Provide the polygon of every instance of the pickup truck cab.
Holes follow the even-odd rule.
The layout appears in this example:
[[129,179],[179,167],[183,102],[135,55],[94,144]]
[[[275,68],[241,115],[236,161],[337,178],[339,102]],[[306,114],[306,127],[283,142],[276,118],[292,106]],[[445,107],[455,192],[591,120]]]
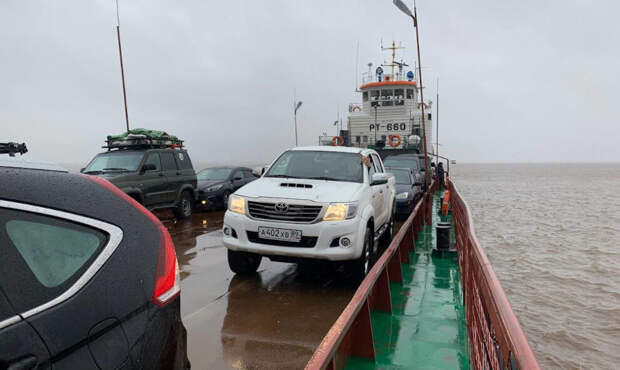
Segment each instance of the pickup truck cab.
[[297,262],[309,259],[345,262],[347,267],[356,278],[365,276],[378,252],[379,244],[386,245],[391,241],[395,208],[395,178],[387,173],[379,156],[374,150],[362,148],[314,146],[293,148],[282,153],[273,163],[261,178],[246,185],[230,196],[223,226],[223,243],[228,249],[228,260],[231,270],[239,274],[248,274],[256,271],[263,256],[276,261]]

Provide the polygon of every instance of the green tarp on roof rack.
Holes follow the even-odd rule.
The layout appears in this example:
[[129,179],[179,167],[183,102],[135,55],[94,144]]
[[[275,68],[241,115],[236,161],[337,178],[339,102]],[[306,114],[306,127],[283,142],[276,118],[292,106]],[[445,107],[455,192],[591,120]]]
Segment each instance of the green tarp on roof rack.
[[155,139],[170,140],[176,142],[180,140],[177,137],[169,134],[163,131],[145,129],[143,128],[138,128],[136,129],[132,129],[122,134],[118,135],[108,135],[107,138],[108,141],[113,141],[126,139],[130,135],[143,135],[147,138],[151,139]]

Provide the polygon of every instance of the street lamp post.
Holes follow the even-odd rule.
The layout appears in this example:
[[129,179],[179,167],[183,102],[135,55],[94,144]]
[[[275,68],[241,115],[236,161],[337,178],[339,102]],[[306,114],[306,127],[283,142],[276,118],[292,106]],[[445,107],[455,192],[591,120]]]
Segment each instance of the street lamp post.
[[297,119],[296,117],[297,111],[300,107],[302,105],[302,101],[298,101],[300,102],[294,102],[294,113],[295,131],[295,142],[297,147],[298,145],[298,140],[297,123]]
[[413,24],[416,31],[417,52],[418,66],[418,73],[420,84],[421,112],[423,146],[425,167],[425,182],[426,188],[428,190],[430,173],[428,164],[426,132],[425,127],[425,110],[424,112],[425,105],[423,97],[423,88],[421,68],[420,48],[418,27],[417,22],[417,11],[414,3],[414,12],[412,13],[410,9],[400,0],[393,0],[394,5],[405,14],[412,18]]

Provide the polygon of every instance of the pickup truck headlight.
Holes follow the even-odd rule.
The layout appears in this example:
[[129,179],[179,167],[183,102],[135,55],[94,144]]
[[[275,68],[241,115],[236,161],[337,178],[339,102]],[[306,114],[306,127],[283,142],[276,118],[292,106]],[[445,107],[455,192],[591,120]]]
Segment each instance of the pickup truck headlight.
[[204,190],[207,192],[213,192],[218,190],[222,188],[223,186],[223,184],[218,184],[220,185],[216,185],[208,187]]
[[353,218],[357,214],[358,203],[331,203],[328,207],[323,218],[324,221],[340,221]]
[[402,200],[403,199],[407,199],[409,195],[409,193],[407,192],[401,192],[403,193],[398,193],[395,198],[398,199]]
[[235,195],[231,195],[229,199],[229,204],[228,209],[232,212],[234,212],[240,214],[245,214],[245,199],[242,197]]

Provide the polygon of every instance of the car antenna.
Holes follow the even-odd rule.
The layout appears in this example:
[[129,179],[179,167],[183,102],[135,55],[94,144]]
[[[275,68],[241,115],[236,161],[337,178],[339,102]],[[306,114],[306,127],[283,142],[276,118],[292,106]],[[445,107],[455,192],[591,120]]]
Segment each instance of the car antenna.
[[116,27],[118,44],[119,52],[120,63],[121,73],[122,84],[123,96],[125,116],[126,122],[126,127],[128,133],[130,129],[128,117],[128,111],[126,93],[126,86],[125,81],[123,61],[122,52],[120,32],[120,22],[119,11],[118,0],[116,0],[116,8],[117,22]]

